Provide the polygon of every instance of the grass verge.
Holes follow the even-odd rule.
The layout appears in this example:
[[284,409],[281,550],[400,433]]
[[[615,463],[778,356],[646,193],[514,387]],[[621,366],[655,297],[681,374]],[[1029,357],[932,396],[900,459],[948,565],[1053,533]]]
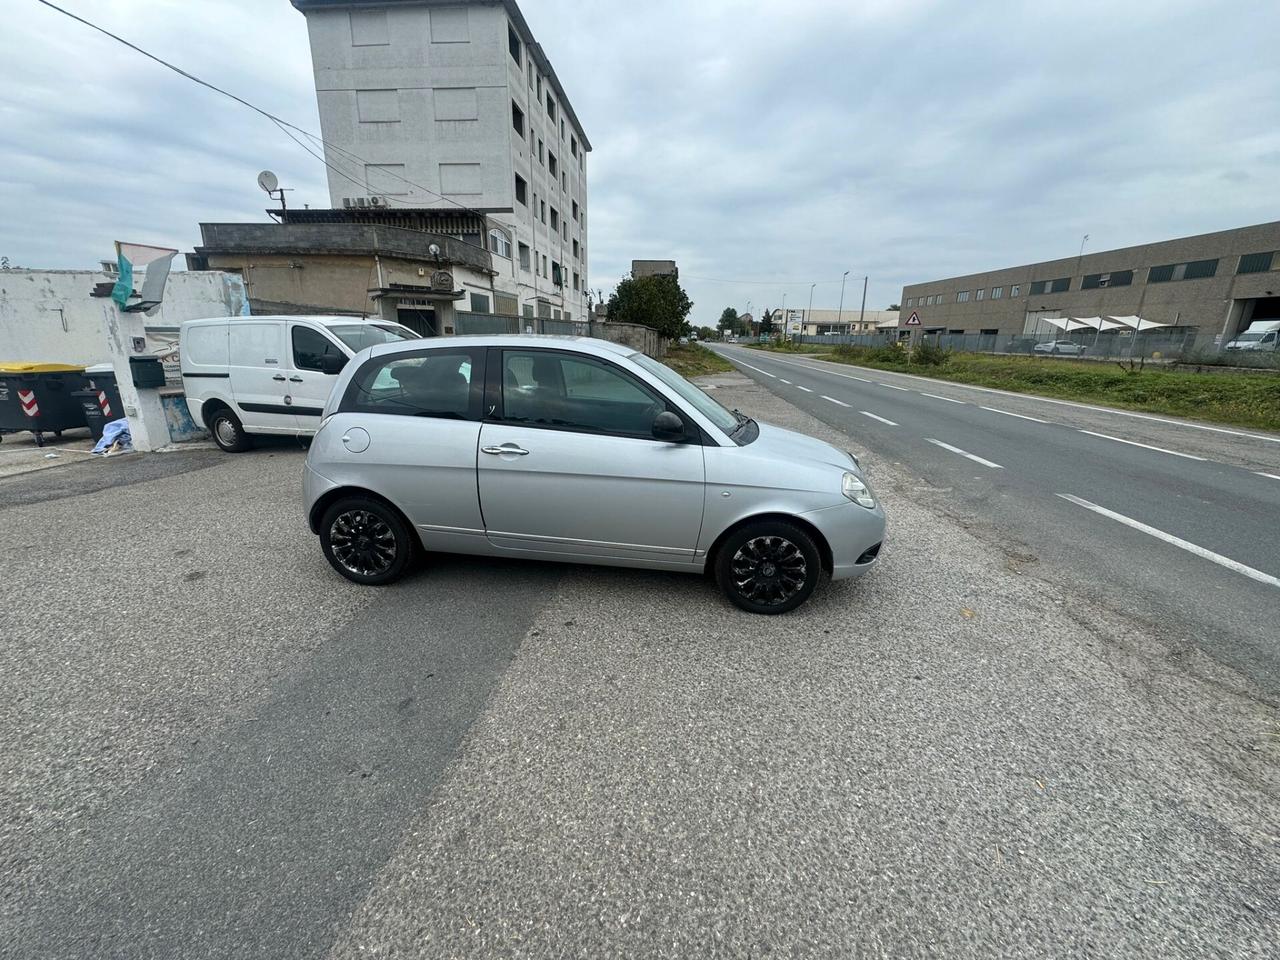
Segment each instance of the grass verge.
[[936,365],[907,364],[899,358],[887,359],[883,349],[876,354],[866,348],[836,348],[828,358],[832,361],[1023,393],[1218,422],[1224,424],[1280,431],[1280,377],[1273,374],[1245,374],[1227,375],[1153,371],[1127,371],[1115,365],[1050,358],[1004,357],[976,354],[952,354]]
[[681,375],[688,378],[733,371],[732,365],[726,360],[699,344],[691,343],[683,345],[674,343],[669,346],[663,361]]

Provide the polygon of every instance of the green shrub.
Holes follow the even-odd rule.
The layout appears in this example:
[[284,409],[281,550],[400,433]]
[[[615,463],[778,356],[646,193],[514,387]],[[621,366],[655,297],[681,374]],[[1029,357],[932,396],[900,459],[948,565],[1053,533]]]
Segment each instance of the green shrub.
[[951,358],[951,352],[928,339],[924,339],[916,345],[911,354],[911,362],[916,365],[940,367],[948,363]]

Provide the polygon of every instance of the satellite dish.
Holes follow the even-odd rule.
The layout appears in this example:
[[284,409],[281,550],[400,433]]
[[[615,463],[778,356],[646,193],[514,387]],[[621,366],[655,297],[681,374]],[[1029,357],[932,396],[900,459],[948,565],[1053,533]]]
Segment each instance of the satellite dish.
[[267,170],[261,172],[257,179],[258,184],[262,190],[268,193],[276,191],[279,187],[278,177],[272,172]]

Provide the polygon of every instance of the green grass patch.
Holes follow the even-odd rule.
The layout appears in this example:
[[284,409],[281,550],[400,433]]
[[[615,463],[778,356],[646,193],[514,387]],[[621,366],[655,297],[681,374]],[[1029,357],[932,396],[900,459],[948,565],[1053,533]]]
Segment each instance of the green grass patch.
[[733,367],[729,362],[700,344],[692,342],[684,345],[674,343],[669,346],[663,361],[682,376],[688,378],[732,371]]
[[833,347],[818,344],[800,343],[793,341],[775,341],[768,344],[761,344],[757,342],[743,344],[750,348],[770,352],[784,353],[825,354],[832,352]]
[[907,362],[905,353],[886,347],[870,348],[841,346],[832,351],[833,361],[1024,393],[1276,431],[1280,431],[1280,376],[1273,374],[1205,374],[1150,370],[1128,371],[1113,363],[1025,357],[1005,357],[976,354],[949,354],[939,362],[928,365]]

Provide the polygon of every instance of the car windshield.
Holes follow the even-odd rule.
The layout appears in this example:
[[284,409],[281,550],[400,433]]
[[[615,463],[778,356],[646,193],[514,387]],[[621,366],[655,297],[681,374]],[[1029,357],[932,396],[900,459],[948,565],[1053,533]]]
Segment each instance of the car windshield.
[[631,360],[656,377],[726,433],[732,433],[739,424],[739,417],[727,409],[705,392],[678,374],[669,367],[641,353],[631,354]]
[[334,335],[353,351],[358,352],[369,346],[415,339],[420,339],[418,335],[408,328],[394,323],[365,323],[327,327],[328,331]]

